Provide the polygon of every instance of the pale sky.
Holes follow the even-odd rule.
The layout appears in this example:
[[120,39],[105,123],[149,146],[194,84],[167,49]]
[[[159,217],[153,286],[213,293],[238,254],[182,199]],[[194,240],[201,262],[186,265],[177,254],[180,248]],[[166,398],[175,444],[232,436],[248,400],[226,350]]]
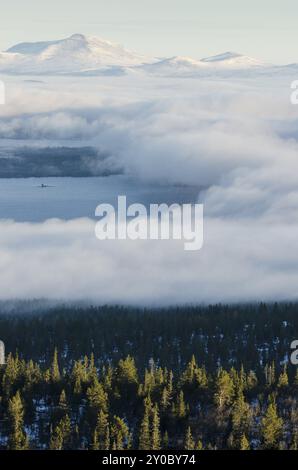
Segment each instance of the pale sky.
[[31,0],[11,0],[2,2],[0,13],[0,50],[4,50],[19,42],[58,39],[77,33],[96,35],[118,42],[141,53],[160,56],[186,55],[199,58],[231,50],[276,63],[298,62],[298,30],[297,26],[298,4],[297,0],[211,0],[53,0],[49,1]]

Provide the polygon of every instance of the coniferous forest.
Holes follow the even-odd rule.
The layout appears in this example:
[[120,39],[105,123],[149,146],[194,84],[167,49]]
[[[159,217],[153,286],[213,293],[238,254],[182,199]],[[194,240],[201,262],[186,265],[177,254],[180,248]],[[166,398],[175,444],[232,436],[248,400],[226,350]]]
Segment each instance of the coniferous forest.
[[270,449],[298,449],[298,368],[290,363],[291,342],[298,338],[298,304],[260,304],[256,305],[193,307],[160,309],[139,309],[124,307],[58,307],[19,313],[14,310],[0,314],[0,338],[6,345],[6,363],[0,370],[0,449],[88,449],[105,450],[142,449],[147,450],[170,449],[204,450],[233,449],[247,450]]

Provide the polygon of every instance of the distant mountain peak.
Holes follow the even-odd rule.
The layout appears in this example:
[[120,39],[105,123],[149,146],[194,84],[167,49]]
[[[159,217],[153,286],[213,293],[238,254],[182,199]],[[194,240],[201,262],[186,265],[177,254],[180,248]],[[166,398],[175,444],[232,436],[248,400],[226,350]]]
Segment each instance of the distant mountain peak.
[[78,40],[82,40],[82,41],[86,40],[86,36],[83,34],[79,33],[75,33],[73,34],[68,38],[71,39]]
[[258,59],[243,55],[237,52],[229,51],[223,53],[201,59],[201,62],[208,63],[216,64],[226,66],[242,67],[246,67],[261,66],[266,64]]
[[63,39],[52,41],[26,42],[20,43],[8,49],[6,52],[11,53],[17,53],[25,55],[37,55],[42,53],[49,49],[68,49],[73,51],[78,50],[82,47],[92,49],[100,46],[103,47],[105,46],[117,48],[119,51],[120,47],[123,51],[129,52],[117,43],[113,43],[104,39],[98,37],[88,36],[79,33],[75,33],[75,34]]
[[215,62],[229,60],[241,57],[243,57],[242,54],[237,53],[237,52],[228,51],[226,52],[209,57],[201,59],[204,62]]
[[6,52],[6,63],[10,71],[16,70],[17,73],[77,73],[89,69],[97,69],[107,67],[124,67],[143,64],[154,59],[145,57],[125,48],[119,44],[94,36],[85,36],[84,34],[76,33],[66,38],[53,41],[29,42],[20,43],[10,48]]
[[166,64],[171,65],[169,64],[180,66],[189,66],[194,67],[198,66],[200,67],[203,65],[201,61],[192,58],[187,56],[172,56],[174,57],[166,58],[159,62],[162,64]]
[[168,76],[211,76],[217,74],[243,73],[250,70],[255,71],[269,70],[270,65],[259,60],[233,51],[229,51],[199,60],[185,56],[177,56],[159,59],[151,57],[146,57],[126,48],[119,44],[96,36],[88,36],[81,33],[75,33],[63,39],[47,41],[29,42],[23,42],[9,48],[6,52],[0,53],[0,72],[14,74],[29,75],[36,74],[40,75],[55,74],[79,74],[88,75],[107,74],[120,75],[133,68],[154,74]]

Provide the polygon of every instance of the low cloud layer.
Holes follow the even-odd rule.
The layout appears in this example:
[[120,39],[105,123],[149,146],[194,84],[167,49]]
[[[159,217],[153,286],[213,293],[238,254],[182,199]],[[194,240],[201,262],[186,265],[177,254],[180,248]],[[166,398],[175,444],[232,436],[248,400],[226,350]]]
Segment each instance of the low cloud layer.
[[[155,79],[132,75],[128,77],[87,79],[73,82],[55,79],[43,85],[12,83],[8,88],[9,105],[0,109],[0,135],[6,145],[14,150],[26,146],[57,148],[64,146],[87,146],[108,158],[100,160],[142,180],[154,182],[192,184],[201,189],[198,199],[205,205],[205,241],[203,249],[196,253],[184,253],[182,242],[100,242],[94,237],[93,222],[89,220],[50,221],[35,225],[0,222],[0,299],[38,297],[69,299],[91,299],[101,302],[152,303],[158,304],[196,302],[297,299],[298,273],[297,243],[298,237],[298,192],[297,188],[298,158],[297,107],[290,104],[290,80],[271,78],[228,81],[169,79]],[[95,173],[98,162],[93,158],[90,171]]]
[[283,300],[298,299],[297,249],[298,225],[276,224],[246,220],[239,221],[212,219],[205,220],[205,242],[201,251],[185,252],[181,241],[99,241],[94,237],[94,222],[82,219],[68,222],[52,220],[41,224],[18,224],[11,222],[1,222],[0,227],[0,299],[31,298],[42,298],[68,300],[90,300],[101,303],[105,302],[149,305],[227,301]]

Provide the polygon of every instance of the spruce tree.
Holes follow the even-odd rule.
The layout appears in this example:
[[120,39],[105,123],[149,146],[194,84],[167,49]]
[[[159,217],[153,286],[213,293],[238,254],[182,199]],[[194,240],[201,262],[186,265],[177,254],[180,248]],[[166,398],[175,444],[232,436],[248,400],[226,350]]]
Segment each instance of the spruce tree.
[[113,421],[111,428],[111,440],[113,444],[112,447],[116,450],[122,450],[130,447],[131,439],[130,432],[129,434],[129,429],[124,420],[117,416],[114,416]]
[[122,360],[122,359],[119,361],[116,373],[117,375],[117,379],[120,383],[131,384],[137,384],[138,382],[138,376],[137,371],[134,360],[131,356],[127,356],[126,359]]
[[198,440],[196,446],[195,445],[195,450],[201,451],[202,449],[203,451],[203,445],[201,440]]
[[24,431],[24,410],[23,405],[19,391],[9,400],[8,407],[9,423],[10,431],[8,445],[9,449],[14,450],[26,450],[29,446],[29,442],[25,432]]
[[158,406],[159,405],[155,404],[152,414],[152,421],[151,442],[151,450],[159,450],[161,445],[160,427],[160,423]]
[[279,440],[282,432],[283,427],[283,423],[282,419],[278,417],[276,405],[275,401],[271,401],[261,422],[261,435],[263,443],[263,449],[278,449]]
[[140,426],[139,437],[139,449],[142,450],[150,450],[151,446],[150,424],[151,406],[151,400],[149,399],[145,399],[144,402],[144,413],[142,421]]
[[182,390],[181,390],[179,394],[177,399],[176,410],[177,416],[180,418],[184,418],[186,415],[186,407],[184,399],[184,394]]
[[293,434],[292,440],[290,446],[290,450],[296,450],[297,452],[298,448],[298,430],[295,430]]
[[168,388],[164,386],[161,397],[160,404],[161,409],[163,412],[166,411],[170,404],[170,400]]
[[52,430],[50,438],[50,449],[53,450],[59,450],[68,449],[70,448],[71,428],[71,424],[70,419],[68,415],[65,415],[59,422],[56,427]]
[[194,383],[197,369],[197,364],[194,355],[193,355],[190,361],[187,365],[185,370],[182,375],[181,381],[182,385],[186,385],[190,386],[191,385]]
[[195,443],[193,439],[190,426],[187,427],[184,443],[184,449],[187,450],[194,450],[195,448]]
[[282,372],[279,376],[277,386],[280,389],[284,389],[288,387],[289,383],[287,371],[287,367],[285,366]]
[[247,439],[245,434],[242,434],[241,438],[240,439],[240,448],[238,449],[243,450],[245,451],[250,450],[250,447],[248,439]]
[[228,405],[232,402],[234,391],[234,385],[232,380],[230,374],[221,368],[218,372],[216,379],[214,399],[216,406],[220,409]]
[[232,405],[231,422],[232,420],[232,431],[234,439],[239,442],[244,433],[248,430],[250,422],[250,409],[248,403],[245,402],[244,396],[241,390],[239,388],[238,394]]
[[167,431],[165,431],[162,438],[162,448],[166,450],[169,448],[169,436]]
[[100,410],[107,412],[108,408],[108,396],[104,389],[102,384],[99,382],[97,378],[94,381],[87,390],[87,394],[88,404],[91,410],[97,415]]
[[59,382],[61,378],[58,361],[58,355],[57,348],[55,348],[54,353],[51,369],[51,380],[53,383],[57,383]]
[[100,410],[98,414],[97,422],[96,427],[94,432],[93,443],[93,449],[96,450],[109,450],[110,445],[109,438],[109,428],[108,415],[102,410]]
[[15,359],[11,353],[7,356],[5,371],[2,380],[3,393],[8,397],[11,393],[13,387],[16,382],[17,382],[20,370],[19,369],[19,362],[18,357],[17,355]]

